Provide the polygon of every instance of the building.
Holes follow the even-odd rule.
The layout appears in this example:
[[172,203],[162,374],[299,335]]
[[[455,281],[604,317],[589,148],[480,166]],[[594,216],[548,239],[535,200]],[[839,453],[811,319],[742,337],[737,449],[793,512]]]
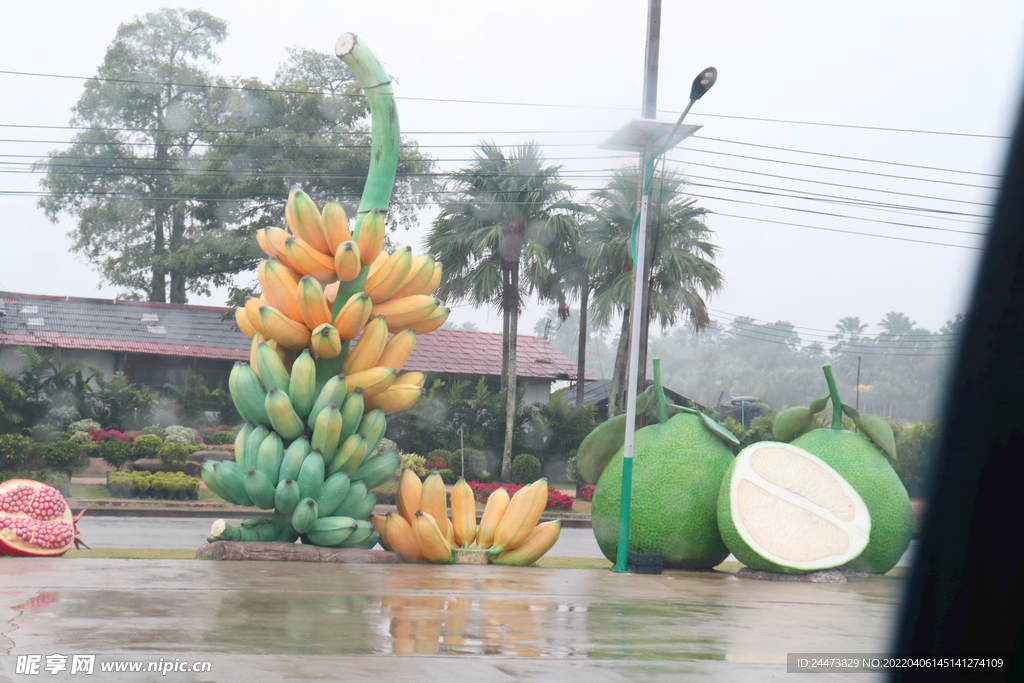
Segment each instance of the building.
[[[611,379],[602,379],[594,381],[587,381],[584,387],[584,404],[594,404],[596,411],[596,417],[600,422],[608,418],[608,402],[611,386]],[[667,387],[663,387],[668,403],[702,410],[704,407]],[[570,405],[576,405],[576,395],[574,384],[566,392],[565,397]],[[650,387],[653,383],[653,379],[646,379],[646,386]]]
[[[15,350],[31,345],[41,352],[59,350],[62,361],[97,367],[107,378],[122,370],[131,382],[158,387],[167,384],[182,385],[189,370],[203,376],[207,389],[227,388],[227,379],[234,362],[249,360],[250,341],[235,327],[232,308],[36,295],[0,292],[0,370],[17,371],[22,364]],[[482,375],[494,390],[501,384],[501,334],[440,329],[417,338],[416,349],[402,370],[425,372],[429,380],[469,380],[474,386]],[[517,346],[517,382],[526,385],[526,403],[547,402],[553,381],[575,379],[576,365],[542,337],[519,335]]]

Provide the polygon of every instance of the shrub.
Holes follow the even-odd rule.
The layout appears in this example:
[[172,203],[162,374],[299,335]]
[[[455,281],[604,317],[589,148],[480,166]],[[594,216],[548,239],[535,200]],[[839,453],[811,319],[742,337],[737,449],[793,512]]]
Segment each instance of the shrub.
[[179,434],[172,433],[168,433],[168,435],[164,441],[165,444],[172,444],[181,446],[187,449],[192,445],[192,442]]
[[131,436],[115,429],[104,430],[93,430],[89,432],[92,439],[96,444],[108,441],[123,441],[131,445],[133,440]]
[[154,435],[160,438],[162,442],[166,438],[167,434],[166,428],[158,425],[151,425],[146,427],[142,430],[142,434],[147,434]]
[[184,466],[190,453],[190,447],[172,442],[170,435],[168,439],[158,452],[158,456],[163,466],[169,468],[179,468]]
[[449,468],[453,462],[453,455],[450,451],[438,449],[431,452],[427,455],[425,466],[427,470],[439,470]]
[[97,421],[89,419],[85,419],[83,420],[79,420],[70,424],[67,431],[72,434],[81,433],[88,434],[92,431],[97,431],[101,430],[101,426]]
[[421,478],[425,477],[427,473],[425,466],[426,459],[415,454],[399,453],[400,459],[399,471],[404,468],[410,468],[415,474]]
[[69,469],[78,462],[83,451],[82,446],[68,441],[57,441],[44,447],[42,454],[43,461],[49,468],[58,469]]
[[457,472],[461,472],[462,468],[463,456],[465,465],[465,477],[468,479],[476,479],[489,477],[487,472],[488,464],[486,454],[481,451],[474,449],[467,448],[461,453],[457,452],[453,454],[453,458],[458,464],[452,468]]
[[379,505],[391,505],[395,504],[398,490],[398,482],[394,481],[388,481],[373,490]]
[[70,485],[70,479],[67,474],[46,469],[39,471],[13,471],[4,470],[0,471],[0,483],[14,479],[27,479],[41,482],[61,491],[67,491]]
[[539,479],[541,475],[541,468],[540,461],[534,456],[527,454],[520,454],[513,459],[511,470],[512,478],[515,483],[520,484],[529,484]]
[[[391,450],[399,450],[395,442],[391,440],[386,438],[382,438],[379,443],[375,451],[376,452],[387,452]],[[368,453],[366,457],[367,458],[371,456]]]
[[157,456],[160,450],[163,445],[163,441],[157,436],[153,434],[143,434],[135,439],[132,449],[134,458],[152,458]]
[[166,428],[167,437],[165,438],[165,442],[173,436],[180,436],[187,443],[199,443],[201,440],[197,431],[190,428],[178,425],[173,425]]
[[149,472],[113,472],[108,475],[108,490],[111,495],[122,498],[137,497],[183,499],[197,499],[199,488],[199,480],[183,473]]
[[446,484],[452,484],[456,483],[458,478],[452,469],[444,468],[442,469],[435,470],[441,477],[443,482]]
[[100,443],[98,447],[98,454],[107,464],[116,469],[120,469],[131,457],[132,453],[132,447],[127,440],[108,440]]
[[0,437],[0,461],[5,469],[11,469],[18,466],[25,461],[30,454],[34,446],[34,442],[30,437],[17,434],[2,434]]
[[91,445],[95,445],[95,442],[89,432],[76,431],[72,431],[68,440],[84,447]]
[[567,462],[566,472],[567,482],[574,484],[580,483],[582,480],[578,470],[577,459],[575,455],[572,455]]
[[229,428],[228,430],[221,430],[214,433],[210,438],[210,443],[216,445],[223,445],[234,444],[235,436]]
[[581,488],[582,497],[584,501],[591,502],[593,497],[595,486],[593,485],[583,485]]

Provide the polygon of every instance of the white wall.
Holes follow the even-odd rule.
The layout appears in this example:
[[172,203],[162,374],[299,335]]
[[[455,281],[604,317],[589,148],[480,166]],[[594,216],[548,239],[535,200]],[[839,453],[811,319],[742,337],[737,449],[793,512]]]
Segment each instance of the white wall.
[[538,379],[518,379],[517,382],[528,383],[523,400],[525,405],[530,405],[534,403],[541,403],[546,404],[550,398],[551,388],[551,381]]

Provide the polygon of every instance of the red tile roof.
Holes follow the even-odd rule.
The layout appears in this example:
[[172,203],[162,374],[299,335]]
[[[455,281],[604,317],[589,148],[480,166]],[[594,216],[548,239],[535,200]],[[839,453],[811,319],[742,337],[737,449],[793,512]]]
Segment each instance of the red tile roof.
[[[73,297],[58,297],[4,292],[0,294],[5,305],[5,315],[0,318],[0,346],[35,346],[193,357],[244,361],[249,359],[249,340],[234,328],[233,320],[223,320],[222,315],[232,309],[220,307],[131,302]],[[501,372],[501,334],[447,329],[440,329],[417,338],[415,350],[403,370],[451,374],[499,376]],[[542,379],[575,379],[577,366],[542,337],[519,335],[517,347],[517,377]]]

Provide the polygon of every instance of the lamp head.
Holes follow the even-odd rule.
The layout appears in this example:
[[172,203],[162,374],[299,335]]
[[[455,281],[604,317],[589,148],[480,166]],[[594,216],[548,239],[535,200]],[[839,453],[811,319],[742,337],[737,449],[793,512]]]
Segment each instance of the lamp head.
[[716,68],[712,66],[705,69],[695,78],[691,86],[690,99],[692,101],[699,100],[716,82],[718,73]]

